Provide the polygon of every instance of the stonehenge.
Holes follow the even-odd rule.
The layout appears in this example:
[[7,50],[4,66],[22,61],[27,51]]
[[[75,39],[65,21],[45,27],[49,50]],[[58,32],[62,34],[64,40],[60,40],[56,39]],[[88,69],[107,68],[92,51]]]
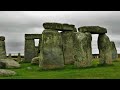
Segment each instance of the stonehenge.
[[[55,69],[64,68],[65,65],[73,64],[74,66],[78,68],[83,67],[88,67],[92,66],[92,48],[91,44],[92,40],[92,34],[99,34],[97,44],[98,44],[99,54],[99,64],[103,64],[101,65],[108,64],[112,64],[112,61],[114,61],[118,58],[117,51],[115,44],[112,40],[111,42],[109,38],[107,35],[107,29],[103,27],[97,26],[83,26],[78,28],[78,31],[75,26],[76,25],[68,24],[55,23],[45,22],[47,23],[43,23],[44,30],[43,30],[42,34],[25,34],[24,56],[24,62],[26,62],[38,65],[40,69],[48,70],[51,69]],[[0,36],[0,59],[6,59],[5,36]],[[19,52],[17,58],[20,63],[21,60],[21,56]],[[37,46],[35,46],[35,39],[39,39],[39,42]],[[9,59],[11,59],[11,55],[9,53]]]
[[[99,64],[103,64],[101,65],[108,64],[112,64],[112,60],[117,58],[117,51],[113,42],[110,42],[110,40],[108,36],[106,35],[107,31],[107,29],[99,26],[83,26],[78,28],[78,32],[77,30],[75,26],[76,25],[69,24],[53,23],[47,22],[42,24],[45,29],[42,33],[41,36],[39,34],[40,42],[39,40],[39,44],[36,48],[34,44],[35,35],[34,37],[30,35],[25,36],[25,49],[25,59],[26,61],[30,61],[36,57],[38,57],[39,61],[39,67],[43,69],[50,69],[63,68],[64,66],[65,65],[70,64],[74,64],[75,67],[90,67],[92,64],[92,49],[91,45],[92,39],[92,34],[99,34],[98,41],[97,40],[99,52]],[[60,31],[62,32],[59,32]]]

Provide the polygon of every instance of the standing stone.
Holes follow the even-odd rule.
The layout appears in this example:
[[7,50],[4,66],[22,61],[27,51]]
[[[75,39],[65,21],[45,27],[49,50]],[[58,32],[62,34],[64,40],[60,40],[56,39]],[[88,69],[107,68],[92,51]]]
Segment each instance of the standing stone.
[[35,46],[35,51],[36,53],[35,55],[37,58],[38,54],[38,46]]
[[34,58],[36,55],[35,48],[35,44],[34,39],[28,38],[30,37],[25,37],[25,62],[31,62],[32,58]]
[[21,55],[22,54],[18,53],[18,57],[17,58],[18,62],[21,62]]
[[5,59],[6,58],[6,54],[5,41],[5,37],[4,36],[0,36],[0,59]]
[[112,58],[114,62],[118,57],[117,50],[114,42],[112,41],[111,40],[111,44],[112,54]]
[[111,44],[109,38],[106,34],[99,34],[98,41],[98,46],[100,58],[100,64],[104,65],[105,64],[112,64],[112,55]]
[[41,49],[40,50],[41,46],[42,38],[42,34],[40,34],[40,36],[38,48],[38,57],[40,55]]
[[64,62],[62,48],[62,40],[61,35],[58,31],[49,29],[45,30],[44,30],[42,34],[42,38],[41,49],[40,57],[39,55],[41,61],[39,61],[39,67],[42,69],[50,69],[63,68],[64,66]]
[[62,37],[63,49],[64,60],[65,64],[74,64],[74,55],[73,42],[73,31],[64,31],[61,33]]
[[86,33],[78,32],[76,33],[74,33],[74,57],[75,61],[74,65],[77,67],[88,67],[92,65],[92,50],[91,45],[92,37],[90,33]]
[[11,59],[12,59],[11,53],[9,53],[8,58]]

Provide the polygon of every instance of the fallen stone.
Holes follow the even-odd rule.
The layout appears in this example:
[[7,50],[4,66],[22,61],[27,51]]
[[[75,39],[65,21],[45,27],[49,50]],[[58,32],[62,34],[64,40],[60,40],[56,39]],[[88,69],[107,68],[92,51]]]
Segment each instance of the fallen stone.
[[11,76],[16,75],[16,72],[11,70],[1,69],[0,70],[0,76]]
[[7,68],[20,68],[20,64],[17,62],[11,59],[0,59],[0,68],[4,69]]
[[102,27],[96,26],[84,26],[77,29],[79,30],[77,31],[85,33],[86,32],[90,32],[92,34],[102,34],[107,33],[107,29]]
[[32,59],[31,64],[39,65],[39,57],[36,57]]

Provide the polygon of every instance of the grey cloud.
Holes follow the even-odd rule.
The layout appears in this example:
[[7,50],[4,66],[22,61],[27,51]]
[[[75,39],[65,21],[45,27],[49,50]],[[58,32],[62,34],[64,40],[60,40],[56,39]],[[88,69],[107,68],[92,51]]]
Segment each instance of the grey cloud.
[[[88,12],[90,11],[85,12],[81,11],[63,12],[60,11],[59,13],[49,12],[45,14],[43,14],[40,12],[33,12],[28,14],[26,10],[26,12],[18,11],[0,11],[0,35],[2,35],[6,37],[6,43],[7,53],[14,52],[18,53],[19,52],[24,53],[24,34],[27,33],[27,34],[32,33],[42,33],[42,32],[44,29],[42,25],[45,22],[52,22],[67,23],[76,25],[76,29],[77,28],[81,26],[101,26],[107,28],[108,32],[107,34],[110,38],[111,41],[115,41],[116,46],[119,53],[120,53],[120,39],[119,41],[120,35],[119,37],[120,31],[119,32],[120,24],[120,11],[99,11],[95,12],[97,11]],[[92,49],[93,53],[98,53],[97,45],[97,41],[98,35],[92,35]]]

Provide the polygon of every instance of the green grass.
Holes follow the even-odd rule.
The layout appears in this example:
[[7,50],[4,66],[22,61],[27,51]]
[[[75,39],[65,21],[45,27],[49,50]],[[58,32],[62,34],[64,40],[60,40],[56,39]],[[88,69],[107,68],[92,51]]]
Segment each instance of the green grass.
[[[120,61],[114,62],[113,61],[113,65],[109,66],[97,66],[98,62],[98,60],[94,60],[93,63],[93,67],[85,68],[76,69],[73,65],[69,65],[65,66],[65,68],[64,69],[56,70],[51,70],[45,71],[39,70],[39,69],[38,65],[32,65],[28,63],[25,63],[21,64],[21,68],[19,69],[10,69],[8,70],[12,70],[16,71],[17,75],[13,76],[5,77],[6,76],[1,76],[0,79],[120,79]],[[27,69],[27,67],[31,67],[33,69],[29,70]]]

